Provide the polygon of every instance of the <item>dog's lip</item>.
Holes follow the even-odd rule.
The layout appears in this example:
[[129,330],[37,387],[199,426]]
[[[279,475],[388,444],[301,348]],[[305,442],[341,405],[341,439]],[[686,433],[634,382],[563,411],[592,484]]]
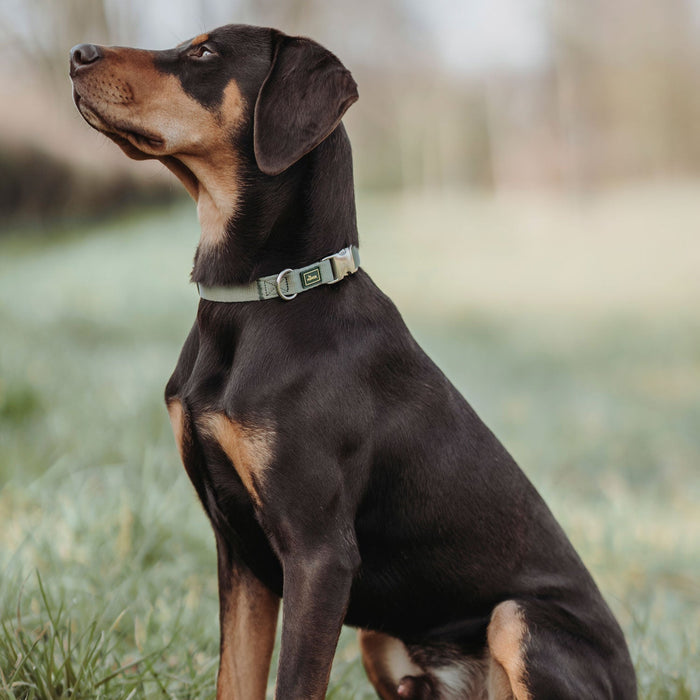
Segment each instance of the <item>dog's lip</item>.
[[146,145],[151,148],[155,149],[162,148],[165,144],[164,140],[161,138],[144,130],[139,129],[132,127],[124,129],[119,129],[125,134],[135,139],[137,143]]
[[[141,150],[144,146],[154,150],[161,149],[166,145],[164,139],[150,132],[126,123],[113,123],[108,120],[85,99],[74,86],[73,93],[74,101],[81,114],[92,127],[108,136],[116,136],[125,140]],[[88,114],[99,120],[99,125],[88,118]]]

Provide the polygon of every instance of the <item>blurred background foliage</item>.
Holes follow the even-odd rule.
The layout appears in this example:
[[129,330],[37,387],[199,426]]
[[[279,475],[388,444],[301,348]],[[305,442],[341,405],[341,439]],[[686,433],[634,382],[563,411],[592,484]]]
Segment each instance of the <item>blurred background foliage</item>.
[[[641,699],[700,698],[700,273],[700,0],[148,0],[0,0],[0,698],[211,698],[218,650],[215,560],[210,528],[179,463],[161,394],[196,310],[196,295],[186,282],[199,224],[180,184],[157,163],[133,162],[83,122],[73,106],[68,71],[68,49],[84,41],[165,48],[226,22],[251,22],[311,36],[335,51],[359,83],[360,99],[345,117],[354,148],[363,265],[400,308],[417,337],[511,451],[560,519],[623,625],[639,675]],[[371,698],[351,632],[342,635],[329,696],[338,700]]]
[[73,107],[67,76],[67,50],[80,41],[166,48],[205,29],[234,20],[275,26],[314,37],[335,51],[358,78],[362,100],[348,114],[356,154],[358,186],[371,189],[434,188],[468,186],[490,191],[544,187],[579,193],[621,182],[693,177],[700,172],[700,96],[700,4],[695,0],[547,0],[497,1],[479,14],[486,2],[441,2],[425,4],[412,0],[329,2],[322,0],[198,0],[142,3],[122,0],[4,0],[0,5],[0,36],[3,48],[0,83],[5,100],[0,108],[0,215],[4,223],[24,217],[41,220],[112,211],[123,203],[180,196],[158,165],[131,164],[96,134],[87,133]]

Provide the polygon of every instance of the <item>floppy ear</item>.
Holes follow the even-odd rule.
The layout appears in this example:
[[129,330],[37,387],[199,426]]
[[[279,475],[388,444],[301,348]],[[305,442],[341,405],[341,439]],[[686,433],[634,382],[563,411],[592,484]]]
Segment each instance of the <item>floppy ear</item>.
[[348,107],[358,99],[357,86],[350,73],[331,52],[311,40],[279,34],[271,68],[258,93],[254,114],[254,151],[258,166],[266,175],[278,175],[323,141],[337,126]]

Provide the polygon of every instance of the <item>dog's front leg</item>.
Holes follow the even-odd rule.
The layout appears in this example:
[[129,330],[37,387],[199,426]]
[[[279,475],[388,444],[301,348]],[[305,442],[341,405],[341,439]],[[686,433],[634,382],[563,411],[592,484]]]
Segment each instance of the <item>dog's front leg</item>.
[[236,559],[226,542],[217,536],[217,549],[220,607],[220,663],[217,684],[217,700],[265,700],[271,657],[274,645],[279,606],[279,599],[252,574],[246,566]]
[[336,646],[347,608],[352,580],[360,559],[355,548],[349,552],[347,538],[337,546],[327,544],[300,556],[298,551],[284,560],[284,593],[282,643],[277,679],[276,700],[322,700],[325,696]]

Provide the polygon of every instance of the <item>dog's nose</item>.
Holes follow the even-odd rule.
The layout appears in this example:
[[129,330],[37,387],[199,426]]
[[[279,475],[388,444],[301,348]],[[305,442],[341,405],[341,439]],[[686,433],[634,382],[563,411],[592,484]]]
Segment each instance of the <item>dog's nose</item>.
[[100,47],[93,44],[80,44],[73,47],[70,52],[70,58],[71,68],[76,69],[82,66],[94,63],[104,56]]

